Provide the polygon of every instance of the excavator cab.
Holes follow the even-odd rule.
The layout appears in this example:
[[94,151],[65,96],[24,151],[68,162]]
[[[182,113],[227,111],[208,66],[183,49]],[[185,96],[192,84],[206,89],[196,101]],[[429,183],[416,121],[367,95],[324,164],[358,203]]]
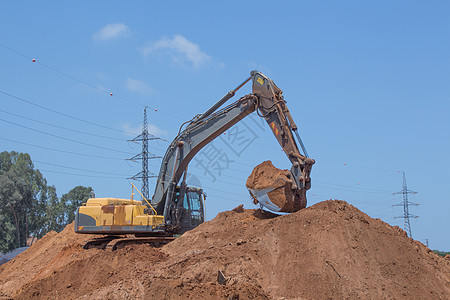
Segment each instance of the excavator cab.
[[[185,193],[181,203],[177,206],[182,208],[178,209],[180,216],[179,222],[180,226],[180,234],[190,230],[196,227],[205,221],[204,212],[204,201],[206,201],[206,195],[202,189],[193,187],[186,187]],[[176,195],[176,199],[180,199],[180,187],[177,187],[175,191]]]

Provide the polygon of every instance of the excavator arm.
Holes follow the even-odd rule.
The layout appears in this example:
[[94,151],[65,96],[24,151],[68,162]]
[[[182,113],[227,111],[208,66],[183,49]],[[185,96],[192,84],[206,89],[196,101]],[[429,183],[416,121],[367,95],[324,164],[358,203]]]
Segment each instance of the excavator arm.
[[[166,225],[177,227],[184,194],[186,188],[185,179],[189,162],[204,147],[221,134],[244,118],[255,111],[266,120],[282,148],[292,163],[291,173],[293,182],[292,187],[294,191],[303,198],[306,206],[306,192],[310,187],[310,173],[314,160],[309,158],[298,134],[296,126],[282,96],[282,92],[273,81],[261,73],[253,70],[250,77],[233,90],[229,92],[220,100],[203,114],[197,115],[191,120],[182,125],[178,134],[165,153],[156,185],[152,203],[158,214],[163,214],[166,220]],[[244,85],[251,79],[253,83],[253,92],[243,97],[226,107],[219,109],[227,101]],[[264,198],[265,194],[258,194],[258,191],[249,191],[257,201]],[[175,191],[184,174],[184,178],[180,185],[177,199]],[[300,153],[295,137],[303,150],[303,154]],[[277,210],[269,205],[265,205],[270,209]],[[183,125],[187,126],[182,130]],[[264,201],[259,202],[264,205]]]
[[[253,94],[257,96],[258,101],[256,111],[259,116],[264,118],[269,125],[275,137],[292,164],[291,170],[292,188],[297,197],[301,202],[301,208],[306,207],[306,191],[311,187],[310,176],[311,168],[315,161],[309,158],[305,147],[298,132],[298,128],[293,119],[286,105],[282,92],[271,79],[260,73],[252,71],[253,83]],[[280,207],[277,207],[267,196],[274,188],[262,190],[248,190],[255,201],[274,211],[280,211]],[[304,154],[301,154],[297,143],[298,142]]]

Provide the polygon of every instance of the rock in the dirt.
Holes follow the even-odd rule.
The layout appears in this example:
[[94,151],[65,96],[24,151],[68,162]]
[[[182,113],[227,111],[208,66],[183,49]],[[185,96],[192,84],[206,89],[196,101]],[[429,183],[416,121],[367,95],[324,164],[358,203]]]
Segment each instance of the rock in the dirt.
[[244,211],[244,205],[242,204],[238,206],[231,210],[237,213],[243,213]]

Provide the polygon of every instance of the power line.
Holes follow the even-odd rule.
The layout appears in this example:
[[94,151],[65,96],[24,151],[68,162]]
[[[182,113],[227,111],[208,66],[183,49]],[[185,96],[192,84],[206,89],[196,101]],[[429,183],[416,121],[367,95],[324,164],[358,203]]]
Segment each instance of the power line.
[[[382,201],[384,202],[376,201],[376,200],[387,197],[385,196],[387,195],[383,195],[381,196],[377,196],[377,197],[365,200],[362,200],[358,199],[358,200],[346,197],[344,198],[346,199],[341,198],[341,200],[344,200],[348,202],[353,202],[358,204],[369,205],[373,204],[377,205],[381,203],[386,203],[389,201]],[[313,196],[314,197],[321,197],[331,199],[336,199],[336,197],[334,196],[318,194],[315,191],[311,193],[310,192],[309,197]]]
[[97,171],[85,169],[80,168],[70,167],[52,163],[45,162],[37,160],[33,160],[33,162],[35,162],[48,165],[64,168],[74,170],[83,171],[88,172],[101,174],[112,175],[120,176],[124,179],[127,175],[120,174],[107,172]]
[[[224,194],[233,194],[238,196],[242,196],[242,193],[239,193],[233,192],[229,190],[224,190],[213,188],[207,186],[203,186],[203,183],[201,187],[202,189],[213,190],[218,191],[223,193]],[[170,184],[170,182],[168,181],[160,181],[163,182],[165,184]],[[217,182],[222,182],[218,180],[217,180]]]
[[107,179],[118,179],[122,180],[125,178],[121,177],[101,176],[91,175],[80,174],[67,172],[65,172],[55,171],[43,169],[39,169],[37,170],[47,172],[60,174],[77,176],[86,177],[100,178]]
[[123,133],[129,134],[133,134],[133,133],[120,130],[110,127],[93,122],[76,117],[73,116],[68,114],[57,111],[53,109],[49,108],[46,107],[33,102],[17,96],[11,94],[0,90],[0,93],[15,99],[29,104],[40,108],[60,115],[76,120],[82,122],[99,127],[118,132]]
[[[77,78],[73,76],[58,70],[50,66],[38,61],[36,61],[38,64],[61,75],[65,76],[80,83],[89,87],[95,89],[111,96],[113,96],[114,94],[105,90],[88,83]],[[124,101],[132,103],[141,106],[145,106],[145,105],[133,100],[128,99],[120,96],[115,95],[116,98],[118,98]]]
[[83,134],[92,136],[121,141],[126,141],[123,139],[106,136],[90,133],[68,128],[54,124],[49,123],[30,118],[6,111],[0,109],[1,112],[18,117],[24,119],[28,120],[42,124],[58,128],[66,130]]
[[82,156],[97,158],[113,160],[119,160],[123,161],[125,159],[121,158],[109,157],[86,154],[75,152],[58,149],[53,148],[49,147],[46,147],[33,144],[22,142],[9,139],[0,137],[0,139],[11,142],[25,145],[43,149],[53,151],[70,154]]
[[1,121],[21,127],[34,131],[51,136],[65,140],[66,140],[80,144],[86,145],[92,147],[98,148],[100,149],[112,151],[121,153],[130,154],[129,152],[108,148],[83,142],[75,140],[68,138],[63,137],[49,133],[39,130],[22,125],[12,122],[2,119],[0,119],[0,121]]
[[[157,110],[155,107],[148,106],[143,104],[137,101],[129,99],[106,90],[87,82],[68,74],[48,65],[43,63],[38,60],[32,58],[0,42],[0,46],[13,52],[18,55],[30,60],[34,63],[36,63],[43,67],[48,69],[56,73],[66,77],[84,85],[93,89],[99,91],[108,95],[113,96],[113,95],[117,98],[121,100],[135,104],[143,107],[147,106],[150,108]],[[179,119],[179,117],[165,112],[163,111],[159,111],[162,113],[173,118]]]
[[360,191],[377,192],[383,193],[387,193],[391,194],[393,192],[391,191],[383,190],[367,188],[360,187],[354,186],[343,185],[326,182],[317,180],[314,180],[314,182],[327,184],[328,185],[336,186],[341,187],[348,188]]
[[[353,167],[358,168],[368,169],[380,171],[389,172],[398,172],[398,170],[390,169],[378,168],[374,167],[364,166],[356,164],[339,161],[332,160],[326,159],[319,157],[316,156],[315,159],[317,160],[330,162],[336,164]],[[281,149],[273,145],[269,145],[264,143],[259,142],[255,142],[255,144],[263,146],[267,148],[271,148],[275,150],[279,150]]]
[[0,46],[1,46],[21,56],[30,60],[32,60],[31,58],[19,52],[18,51],[11,48],[1,43],[0,42]]
[[324,187],[322,186],[314,185],[315,188],[328,189],[338,190],[350,192],[370,193],[373,194],[373,193],[378,194],[389,194],[392,192],[382,191],[374,191],[354,190],[342,188],[336,187]]
[[215,198],[222,199],[224,200],[238,203],[245,204],[251,204],[255,206],[253,202],[249,199],[245,200],[246,201],[242,200],[236,200],[225,197],[215,195],[210,197]]
[[[326,187],[318,185],[314,185],[314,187],[318,188],[338,190],[356,192],[363,192],[372,193],[387,194],[391,195],[392,191],[361,187],[357,186],[343,185],[336,184],[322,181],[314,180],[314,182],[326,184],[327,185],[340,187],[342,188]],[[233,171],[249,175],[252,171],[245,171],[241,169],[236,169],[228,167],[223,170],[224,172],[229,171]],[[195,157],[192,162],[189,166],[190,169],[200,170],[204,171],[206,170],[195,165]],[[221,174],[217,177],[225,177],[235,179],[238,177],[225,174]],[[221,182],[231,184],[238,184],[236,183],[227,182],[223,180],[218,181]],[[203,178],[212,179],[207,177],[203,176]],[[240,163],[238,164],[241,165],[240,161],[236,163]],[[251,165],[246,164],[249,166]],[[198,176],[200,175],[195,175]]]
[[[31,61],[40,65],[45,68],[46,68],[54,72],[71,79],[78,82],[91,88],[102,92],[106,94],[109,92],[96,86],[92,84],[86,82],[75,77],[50,66],[30,57],[16,50],[1,43],[0,42],[0,46],[1,46]],[[144,106],[146,106],[138,102],[121,97],[119,98],[121,99],[137,105]],[[111,95],[111,92],[108,93]]]
[[390,169],[386,169],[373,167],[357,165],[358,164],[349,163],[345,162],[345,163],[337,161],[322,158],[318,157],[320,158],[315,158],[321,161],[327,161],[333,163],[342,165],[347,166],[358,168],[368,169],[380,171],[389,172],[398,172],[398,170]]
[[[83,156],[97,158],[113,160],[117,160],[124,161],[125,159],[120,158],[108,157],[86,154],[75,152],[57,149],[49,147],[46,147],[28,143],[13,140],[5,138],[0,137],[1,140],[3,140],[11,142],[25,145],[39,148],[47,150],[70,154]],[[232,185],[235,185],[239,183],[235,182],[230,182],[218,179],[216,179],[217,182],[224,183]],[[197,177],[205,178],[206,179],[210,179],[210,178],[200,175],[193,174]],[[235,179],[237,178],[234,176],[230,176],[223,174],[221,176],[227,177]],[[200,168],[194,166],[190,166],[190,169],[195,169],[200,170]],[[154,166],[157,167],[159,166]]]

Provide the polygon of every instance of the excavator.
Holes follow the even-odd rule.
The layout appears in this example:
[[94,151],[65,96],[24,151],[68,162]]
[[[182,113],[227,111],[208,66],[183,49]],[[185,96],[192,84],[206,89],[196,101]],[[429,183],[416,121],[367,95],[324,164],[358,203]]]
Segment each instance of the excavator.
[[[187,186],[186,179],[188,165],[195,155],[209,143],[246,117],[254,112],[266,121],[282,149],[292,164],[289,176],[291,189],[300,201],[299,209],[306,207],[306,192],[311,186],[310,172],[315,161],[309,157],[298,132],[298,128],[287,107],[282,92],[272,80],[258,71],[252,71],[249,77],[205,112],[182,124],[177,135],[168,148],[163,158],[153,197],[150,202],[142,195],[142,202],[133,199],[133,191],[130,199],[105,198],[91,198],[77,209],[75,219],[75,232],[82,234],[96,234],[104,236],[86,241],[84,248],[109,248],[113,250],[125,244],[140,242],[158,246],[169,242],[179,235],[194,228],[204,222],[204,204],[206,196],[202,189]],[[259,190],[249,189],[249,193],[255,202],[272,211],[282,211],[282,207],[272,202],[268,196],[270,189]],[[224,107],[220,108],[250,81],[252,81],[252,92]]]

